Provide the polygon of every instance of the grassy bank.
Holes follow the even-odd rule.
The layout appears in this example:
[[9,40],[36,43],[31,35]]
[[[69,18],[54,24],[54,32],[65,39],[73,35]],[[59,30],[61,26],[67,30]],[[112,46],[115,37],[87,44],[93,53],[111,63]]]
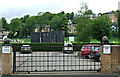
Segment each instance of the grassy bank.
[[[120,42],[120,38],[119,40],[118,37],[111,37],[109,40],[109,42],[114,43],[119,43]],[[20,40],[25,42],[23,43],[31,43],[31,39],[29,38],[25,39],[11,39],[14,40]],[[91,36],[91,40],[90,43],[99,43],[101,42],[97,40],[92,38]],[[68,42],[69,41],[69,37],[65,37],[65,41]],[[74,38],[75,41],[71,43],[76,43],[77,41],[76,42],[77,37]]]
[[[114,43],[119,43],[120,41],[120,39],[117,37],[111,37],[109,40],[109,42]],[[92,37],[90,43],[99,43],[101,42],[95,39],[92,39]],[[65,41],[69,41],[69,37],[65,37]],[[77,37],[74,38],[75,41],[74,41],[76,44],[76,39]]]

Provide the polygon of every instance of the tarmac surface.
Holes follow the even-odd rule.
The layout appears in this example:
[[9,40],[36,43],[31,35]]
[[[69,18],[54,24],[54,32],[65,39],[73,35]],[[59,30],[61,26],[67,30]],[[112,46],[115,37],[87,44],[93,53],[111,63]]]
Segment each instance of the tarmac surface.
[[85,74],[83,75],[15,75],[5,76],[1,76],[4,77],[120,77],[118,74]]

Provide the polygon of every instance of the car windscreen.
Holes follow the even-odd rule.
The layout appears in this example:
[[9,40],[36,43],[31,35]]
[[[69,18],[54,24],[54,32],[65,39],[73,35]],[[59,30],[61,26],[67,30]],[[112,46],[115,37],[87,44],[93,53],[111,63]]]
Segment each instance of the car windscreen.
[[95,51],[100,51],[100,47],[98,46],[96,46],[95,49]]
[[92,49],[92,46],[88,46],[88,49]]
[[65,47],[72,47],[72,45],[70,44],[65,44]]
[[83,46],[82,49],[85,49],[85,46]]

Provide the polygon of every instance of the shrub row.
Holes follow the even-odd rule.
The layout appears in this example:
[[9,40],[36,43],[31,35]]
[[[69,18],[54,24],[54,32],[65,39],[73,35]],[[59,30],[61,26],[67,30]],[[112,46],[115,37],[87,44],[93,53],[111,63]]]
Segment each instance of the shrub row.
[[[30,45],[31,46],[33,51],[62,51],[62,50],[64,46],[64,44],[62,43],[17,43],[15,44],[16,43],[12,44],[14,49],[18,51],[20,51],[21,46],[24,45]],[[80,44],[76,43],[78,44],[74,43],[73,45],[74,51],[80,51],[81,48],[83,44]]]

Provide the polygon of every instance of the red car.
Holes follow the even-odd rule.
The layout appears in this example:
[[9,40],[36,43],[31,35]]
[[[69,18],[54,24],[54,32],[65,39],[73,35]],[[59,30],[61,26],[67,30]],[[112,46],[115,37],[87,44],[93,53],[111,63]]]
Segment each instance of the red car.
[[100,45],[84,45],[82,48],[80,53],[81,55],[86,57],[87,58],[91,58],[90,54],[92,53],[96,53],[100,52]]

